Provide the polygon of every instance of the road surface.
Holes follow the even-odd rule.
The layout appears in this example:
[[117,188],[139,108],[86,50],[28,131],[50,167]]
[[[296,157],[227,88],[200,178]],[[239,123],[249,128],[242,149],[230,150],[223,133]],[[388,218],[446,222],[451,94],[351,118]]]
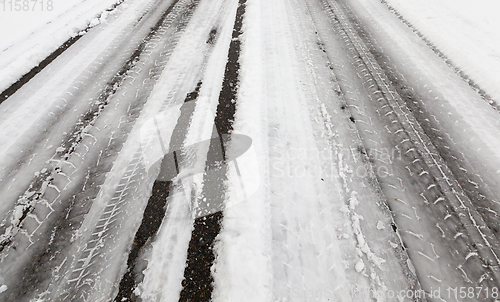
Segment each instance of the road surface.
[[0,301],[496,301],[498,297],[500,253],[498,212],[500,208],[500,112],[478,85],[450,66],[441,53],[381,1],[292,0],[288,1],[232,0],[126,0],[105,22],[86,31],[25,83],[17,82],[15,91],[0,104]]

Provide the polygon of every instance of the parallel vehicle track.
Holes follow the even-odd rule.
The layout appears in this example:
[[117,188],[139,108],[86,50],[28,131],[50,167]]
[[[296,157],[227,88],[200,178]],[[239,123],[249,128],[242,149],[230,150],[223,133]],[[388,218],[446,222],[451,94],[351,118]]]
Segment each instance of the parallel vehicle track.
[[[404,170],[403,178],[412,179],[412,185],[421,198],[421,204],[417,207],[424,207],[425,216],[442,234],[442,244],[450,248],[450,254],[456,257],[456,266],[450,269],[462,271],[465,283],[494,287],[499,283],[499,247],[496,235],[497,221],[487,217],[492,213],[483,213],[478,203],[486,196],[479,194],[477,185],[473,188],[462,170],[457,174],[459,166],[459,158],[451,156],[452,152],[443,140],[444,134],[440,134],[436,123],[432,124],[430,115],[422,115],[411,96],[405,93],[404,87],[394,85],[386,73],[390,71],[385,57],[375,57],[365,43],[370,42],[367,35],[362,38],[353,24],[356,20],[344,11],[349,9],[336,1],[323,1],[326,12],[330,15],[332,24],[345,42],[364,85],[371,95],[370,102],[374,102],[379,119],[385,124],[391,140],[402,156],[400,161],[394,161],[392,165],[400,165]],[[394,205],[398,203],[389,192],[386,196],[388,205],[394,212]],[[407,232],[404,223],[396,223],[400,232]],[[403,244],[409,248],[420,249],[419,245],[412,247],[403,237]],[[374,167],[386,164],[375,158],[373,163]],[[384,188],[384,175],[378,178]],[[393,79],[395,75],[388,73]],[[417,275],[421,274],[417,269]]]

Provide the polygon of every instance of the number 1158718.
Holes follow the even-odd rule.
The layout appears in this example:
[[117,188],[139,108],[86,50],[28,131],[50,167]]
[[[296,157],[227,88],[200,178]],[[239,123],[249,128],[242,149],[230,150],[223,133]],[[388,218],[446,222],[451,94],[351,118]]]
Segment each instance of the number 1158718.
[[54,9],[54,5],[53,0],[0,0],[0,6],[3,11],[51,11]]
[[486,287],[449,287],[446,291],[448,298],[452,298],[459,299],[459,301],[465,301],[472,298],[472,301],[476,301],[481,298],[493,298],[495,299],[500,298],[500,293],[497,287],[490,288]]

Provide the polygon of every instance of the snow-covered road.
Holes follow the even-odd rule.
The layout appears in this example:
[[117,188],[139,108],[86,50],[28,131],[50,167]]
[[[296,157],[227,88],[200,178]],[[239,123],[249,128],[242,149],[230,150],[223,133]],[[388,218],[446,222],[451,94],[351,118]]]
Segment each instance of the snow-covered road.
[[[88,28],[26,82],[17,81],[0,107],[0,301],[480,301],[495,301],[499,298],[500,266],[500,136],[500,119],[494,87],[476,72],[469,75],[459,59],[451,64],[433,37],[429,39],[384,1],[364,0],[125,0]],[[3,86],[12,85],[11,77],[20,77],[26,70],[5,63]]]

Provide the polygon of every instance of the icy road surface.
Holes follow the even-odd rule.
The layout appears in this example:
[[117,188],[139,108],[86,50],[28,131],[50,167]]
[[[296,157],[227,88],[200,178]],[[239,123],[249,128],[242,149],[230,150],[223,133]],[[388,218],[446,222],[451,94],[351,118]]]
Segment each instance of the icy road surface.
[[0,105],[0,301],[364,301],[499,301],[500,229],[500,117],[490,85],[481,91],[482,79],[472,82],[458,64],[452,65],[423,32],[418,32],[385,2],[369,0],[164,0],[127,0],[106,14],[106,22],[96,22],[26,82],[14,82],[14,90]]

